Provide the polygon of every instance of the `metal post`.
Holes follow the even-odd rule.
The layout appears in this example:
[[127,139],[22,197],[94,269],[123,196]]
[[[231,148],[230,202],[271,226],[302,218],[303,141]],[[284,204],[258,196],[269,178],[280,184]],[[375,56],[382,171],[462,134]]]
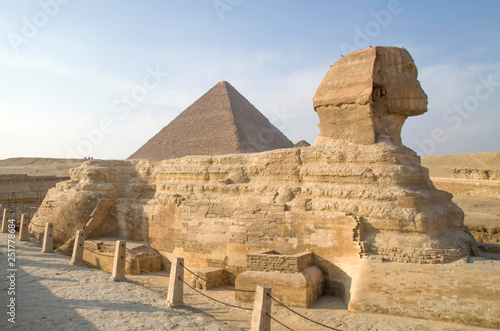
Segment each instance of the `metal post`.
[[53,224],[51,223],[46,223],[44,236],[42,249],[41,252],[44,253],[52,253],[53,251]]
[[183,290],[184,270],[183,266],[184,262],[183,258],[174,258],[171,265],[170,275],[169,282],[166,305],[171,308],[183,306]]
[[19,237],[18,237],[20,241],[25,241],[29,240],[28,237],[28,227],[29,221],[28,217],[24,214],[21,215],[21,220],[19,232]]
[[72,265],[76,265],[83,264],[84,242],[85,244],[85,232],[84,230],[81,230],[77,231],[76,236],[74,243],[73,254],[70,263]]
[[271,295],[271,288],[263,286],[257,286],[256,291],[252,315],[251,326],[250,331],[271,331],[271,299],[269,295]]
[[117,241],[116,243],[114,259],[113,264],[113,268],[111,278],[112,281],[121,281],[125,280],[125,262],[126,242],[124,241]]
[[8,221],[10,216],[10,212],[9,210],[5,208],[3,211],[3,216],[1,228],[1,232],[4,233],[8,233]]

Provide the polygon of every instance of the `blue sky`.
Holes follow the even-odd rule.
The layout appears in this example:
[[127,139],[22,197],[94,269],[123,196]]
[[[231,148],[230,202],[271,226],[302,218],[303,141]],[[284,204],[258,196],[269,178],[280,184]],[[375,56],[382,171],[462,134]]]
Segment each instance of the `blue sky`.
[[429,98],[429,111],[421,116],[409,118],[403,129],[403,143],[423,155],[500,151],[500,18],[500,1],[418,1],[412,0],[358,1],[305,1],[223,0],[161,1],[27,0],[23,1],[3,1],[0,16],[0,115],[2,126],[0,133],[0,159],[12,157],[65,157],[126,158],[219,81],[227,80],[294,142],[304,139],[312,143],[319,133],[317,116],[312,108],[312,97],[331,64],[350,51],[376,45],[404,47],[410,51],[419,70],[419,79]]

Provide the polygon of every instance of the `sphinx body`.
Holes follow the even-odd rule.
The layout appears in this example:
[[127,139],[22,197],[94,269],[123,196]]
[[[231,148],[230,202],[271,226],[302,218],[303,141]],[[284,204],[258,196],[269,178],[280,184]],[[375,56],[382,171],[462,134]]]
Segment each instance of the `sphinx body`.
[[148,242],[167,259],[182,255],[187,266],[195,268],[215,267],[224,268],[234,278],[245,270],[246,254],[267,249],[276,250],[283,254],[294,254],[305,251],[314,253],[314,262],[325,274],[324,294],[338,295],[349,305],[354,290],[351,285],[361,281],[360,264],[364,261],[390,261],[408,264],[443,264],[470,256],[475,240],[463,226],[464,214],[451,200],[452,195],[436,189],[429,178],[428,170],[420,165],[420,157],[401,143],[400,130],[406,118],[426,112],[427,99],[418,82],[416,68],[407,50],[391,47],[374,47],[346,55],[331,67],[314,97],[314,107],[320,119],[320,135],[312,146],[276,150],[260,153],[216,156],[192,156],[155,162],[145,161],[89,161],[70,171],[71,180],[59,184],[51,190],[32,221],[39,225],[51,220],[55,226],[70,234],[86,224],[91,216],[97,218],[101,212],[102,225],[87,233],[88,237],[111,235],[122,238]]

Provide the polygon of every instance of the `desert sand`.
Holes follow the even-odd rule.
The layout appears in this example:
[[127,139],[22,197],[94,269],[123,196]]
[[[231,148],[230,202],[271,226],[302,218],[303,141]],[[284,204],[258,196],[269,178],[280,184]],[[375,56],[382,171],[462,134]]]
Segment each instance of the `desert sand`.
[[458,154],[431,156],[421,156],[422,166],[429,168],[430,172],[430,177],[449,178],[454,178],[450,169],[472,169],[493,170],[500,171],[500,152],[486,152],[484,153]]
[[85,160],[77,159],[68,159],[46,158],[10,158],[8,159],[0,160],[0,175],[15,174],[25,174],[31,176],[50,176],[67,177],[69,176],[68,171],[72,168],[77,167]]
[[[465,213],[465,223],[472,231],[477,241],[496,243],[500,243],[500,199],[497,197],[466,195],[458,194],[462,192],[452,192],[454,195],[453,202],[457,204]],[[425,156],[421,158],[423,166],[429,169],[431,179],[437,180],[460,178],[461,174],[457,174],[453,169],[468,169],[478,171],[483,171],[496,172],[500,171],[500,152],[487,152],[485,153],[461,154],[434,156]],[[470,186],[481,184],[482,180],[473,182],[471,181]],[[500,183],[497,179],[489,183]]]

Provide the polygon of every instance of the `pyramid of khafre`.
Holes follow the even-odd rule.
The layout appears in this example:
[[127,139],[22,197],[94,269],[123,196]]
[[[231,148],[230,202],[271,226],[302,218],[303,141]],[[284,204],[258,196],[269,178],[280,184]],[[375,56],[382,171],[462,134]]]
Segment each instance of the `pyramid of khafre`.
[[154,161],[191,155],[214,155],[258,152],[282,148],[289,148],[295,145],[284,135],[261,113],[228,82],[223,81],[216,85],[184,111],[127,159],[145,159]]

